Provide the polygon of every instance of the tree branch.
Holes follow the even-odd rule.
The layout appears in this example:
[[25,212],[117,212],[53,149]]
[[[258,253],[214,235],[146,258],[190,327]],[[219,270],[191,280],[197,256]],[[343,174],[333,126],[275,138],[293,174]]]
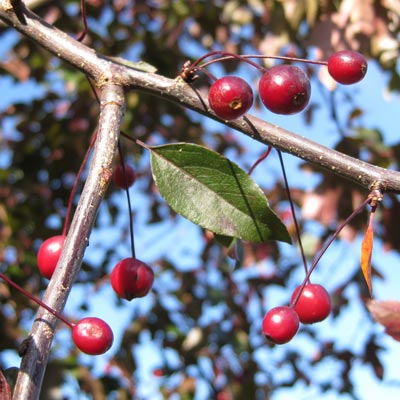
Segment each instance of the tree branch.
[[98,54],[88,47],[65,34],[54,27],[49,25],[29,10],[25,9],[24,16],[27,24],[22,24],[7,5],[8,1],[0,0],[0,18],[27,36],[52,53],[93,78],[99,87],[108,82],[112,82],[128,88],[132,88],[147,92],[203,114],[237,130],[261,142],[293,155],[354,182],[368,190],[372,187],[379,187],[382,191],[400,193],[400,173],[375,166],[346,155],[321,145],[306,138],[250,115],[234,121],[222,121],[210,110],[205,95],[194,90],[191,86],[180,79],[172,79],[156,74],[143,71],[112,60]]
[[155,74],[145,73],[138,71],[128,71],[130,78],[130,86],[160,97],[205,115],[249,136],[258,141],[295,156],[327,170],[356,183],[365,189],[378,188],[382,191],[400,193],[400,173],[373,165],[324,146],[320,144],[249,114],[242,118],[231,121],[223,121],[213,113],[208,104],[207,96],[196,91],[189,85],[178,78],[174,80]]
[[[96,217],[97,211],[106,191],[112,175],[113,160],[117,149],[121,123],[125,108],[125,101],[122,87],[115,85],[105,85],[101,92],[101,97],[99,125],[90,171],[70,227],[59,262],[45,293],[43,301],[57,311],[62,312],[71,288],[80,269],[84,253],[89,241],[89,236]],[[14,391],[14,399],[38,399],[57,320],[54,315],[42,308],[39,308],[27,345]]]

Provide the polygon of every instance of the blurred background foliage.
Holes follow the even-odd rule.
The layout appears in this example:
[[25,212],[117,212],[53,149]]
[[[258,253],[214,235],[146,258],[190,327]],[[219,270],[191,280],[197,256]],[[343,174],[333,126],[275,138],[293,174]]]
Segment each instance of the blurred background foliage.
[[[364,306],[367,293],[357,265],[332,288],[333,315],[329,324],[332,335],[321,334],[318,326],[304,327],[293,345],[273,347],[259,334],[262,315],[280,299],[287,302],[294,284],[298,284],[303,272],[298,251],[273,242],[257,245],[242,242],[233,256],[207,233],[175,216],[159,196],[151,177],[148,154],[127,139],[122,140],[126,161],[135,167],[139,179],[133,190],[133,211],[138,257],[151,262],[156,272],[156,284],[149,298],[125,304],[107,289],[109,271],[116,262],[129,255],[129,220],[124,194],[111,185],[102,207],[78,282],[76,296],[67,311],[73,319],[92,311],[91,297],[115,307],[114,316],[122,324],[112,351],[102,361],[81,356],[70,343],[67,330],[61,323],[43,388],[43,399],[71,398],[66,386],[93,399],[145,399],[143,384],[156,390],[160,398],[271,399],[278,390],[298,384],[312,387],[315,393],[333,393],[358,397],[352,371],[359,363],[370,365],[373,376],[379,380],[384,378],[380,337],[368,322],[356,347],[351,340],[338,345],[334,336],[347,335],[339,321],[353,311],[348,304],[360,304],[356,310],[368,321]],[[90,32],[83,42],[102,54],[144,61],[156,67],[161,76],[176,77],[185,61],[218,49],[241,54],[269,54],[324,59],[337,50],[354,49],[375,61],[388,77],[388,91],[400,91],[398,68],[400,11],[399,1],[326,0],[170,1],[87,0],[86,5]],[[99,106],[86,77],[6,26],[0,26],[0,88],[0,160],[0,257],[2,272],[39,297],[47,284],[36,268],[36,253],[41,241],[62,230],[71,189],[96,127]],[[236,134],[189,111],[143,93],[130,92],[123,131],[151,145],[181,140],[205,145],[227,155],[248,169],[255,160]],[[308,72],[323,93],[322,104],[313,102],[304,114],[304,122],[311,125],[320,108],[325,106],[336,129],[332,147],[376,165],[397,169],[400,156],[400,143],[386,144],[384,132],[362,125],[363,105],[355,103],[349,90],[343,95],[322,69],[308,67]],[[301,171],[315,177],[313,191],[291,181],[307,255],[311,260],[334,228],[368,194],[345,180],[302,162]],[[8,357],[27,335],[37,306],[0,281],[0,366],[12,378]],[[34,1],[35,13],[76,38],[82,30],[79,1]],[[400,250],[397,226],[400,209],[398,196],[386,195],[384,210],[377,217],[377,236],[386,250]],[[264,188],[272,208],[278,212],[294,237],[293,223],[280,175],[273,172]],[[157,353],[158,366],[145,376],[143,355],[134,349],[147,341],[153,345],[149,354]],[[350,244],[364,231],[367,219],[365,213],[354,220],[341,237]],[[242,73],[242,66],[237,60],[217,65],[216,74]],[[345,118],[338,118],[343,97],[349,109]],[[257,76],[249,71],[247,76],[256,82]],[[264,150],[260,144],[255,153],[261,155]],[[204,78],[195,85],[206,86]],[[329,365],[330,374],[322,372]]]

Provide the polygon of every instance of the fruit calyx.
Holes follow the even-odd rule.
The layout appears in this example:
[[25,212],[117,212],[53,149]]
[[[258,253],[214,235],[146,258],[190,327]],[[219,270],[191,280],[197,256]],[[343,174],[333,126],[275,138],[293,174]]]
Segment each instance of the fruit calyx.
[[249,84],[241,78],[236,76],[225,76],[215,81],[210,88],[208,96],[210,106],[217,116],[223,119],[228,120],[236,119],[243,115],[249,110],[253,103],[253,93]]

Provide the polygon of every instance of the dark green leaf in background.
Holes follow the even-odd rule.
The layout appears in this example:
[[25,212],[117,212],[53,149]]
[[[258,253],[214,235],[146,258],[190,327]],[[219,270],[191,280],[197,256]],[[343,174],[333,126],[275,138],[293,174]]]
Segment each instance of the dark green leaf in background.
[[196,224],[217,234],[238,238],[255,242],[263,242],[269,239],[290,242],[290,238],[286,228],[276,215],[269,207],[265,195],[256,183],[241,169],[235,164],[218,153],[198,145],[181,143],[150,147],[152,170],[154,179],[162,196],[174,210]]

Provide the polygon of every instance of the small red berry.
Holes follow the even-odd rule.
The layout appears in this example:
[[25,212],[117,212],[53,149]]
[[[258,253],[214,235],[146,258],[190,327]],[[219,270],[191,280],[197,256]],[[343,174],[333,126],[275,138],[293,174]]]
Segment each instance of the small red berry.
[[153,371],[153,375],[156,377],[161,377],[165,374],[164,373],[163,369],[159,368],[155,368]]
[[110,278],[112,287],[119,297],[129,300],[140,297],[144,297],[149,292],[153,285],[154,279],[154,273],[151,267],[139,260],[134,258],[125,258],[116,265],[111,273]]
[[245,114],[249,110],[253,103],[253,93],[249,84],[240,77],[232,76],[226,76],[215,81],[210,88],[208,98],[210,106],[217,116],[226,120],[233,120]]
[[49,238],[42,243],[40,247],[37,255],[37,259],[38,267],[42,275],[47,278],[50,279],[55,269],[61,254],[66,237],[65,235],[58,235]]
[[283,64],[275,66],[266,71],[261,78],[259,84],[259,93],[262,101],[266,108],[275,113],[287,115],[297,113],[303,110],[307,105],[309,101],[311,93],[311,87],[309,79],[305,72],[301,69],[295,66]]
[[345,85],[353,84],[358,82],[363,79],[367,71],[367,61],[363,55],[357,52],[348,50],[344,50],[335,53],[330,56],[328,60],[328,71],[333,78],[338,82]]
[[[322,321],[331,313],[331,300],[329,294],[322,285],[308,283],[310,284],[306,284],[297,302],[294,307],[298,315],[301,322],[305,324],[310,324]],[[291,299],[291,303],[294,302],[301,287],[302,286],[298,286],[293,293]]]
[[223,391],[222,391],[218,393],[217,396],[216,400],[230,400],[231,398],[231,396],[227,393],[229,392]]
[[[122,166],[120,163],[119,165],[117,165],[113,173],[113,180],[116,186],[122,189],[124,189],[128,188],[133,185],[136,179],[136,175],[133,168],[131,166],[127,165]],[[124,172],[125,169],[125,174]]]
[[101,319],[94,317],[86,317],[77,322],[72,329],[72,338],[76,346],[83,352],[90,355],[97,355],[105,353],[112,345],[113,341],[113,333],[109,325]]
[[263,320],[262,327],[263,332],[266,337],[271,341],[276,344],[283,344],[288,342],[294,337],[297,332],[299,328],[299,318],[296,312],[292,307],[286,306],[280,306],[273,308],[267,312]]

